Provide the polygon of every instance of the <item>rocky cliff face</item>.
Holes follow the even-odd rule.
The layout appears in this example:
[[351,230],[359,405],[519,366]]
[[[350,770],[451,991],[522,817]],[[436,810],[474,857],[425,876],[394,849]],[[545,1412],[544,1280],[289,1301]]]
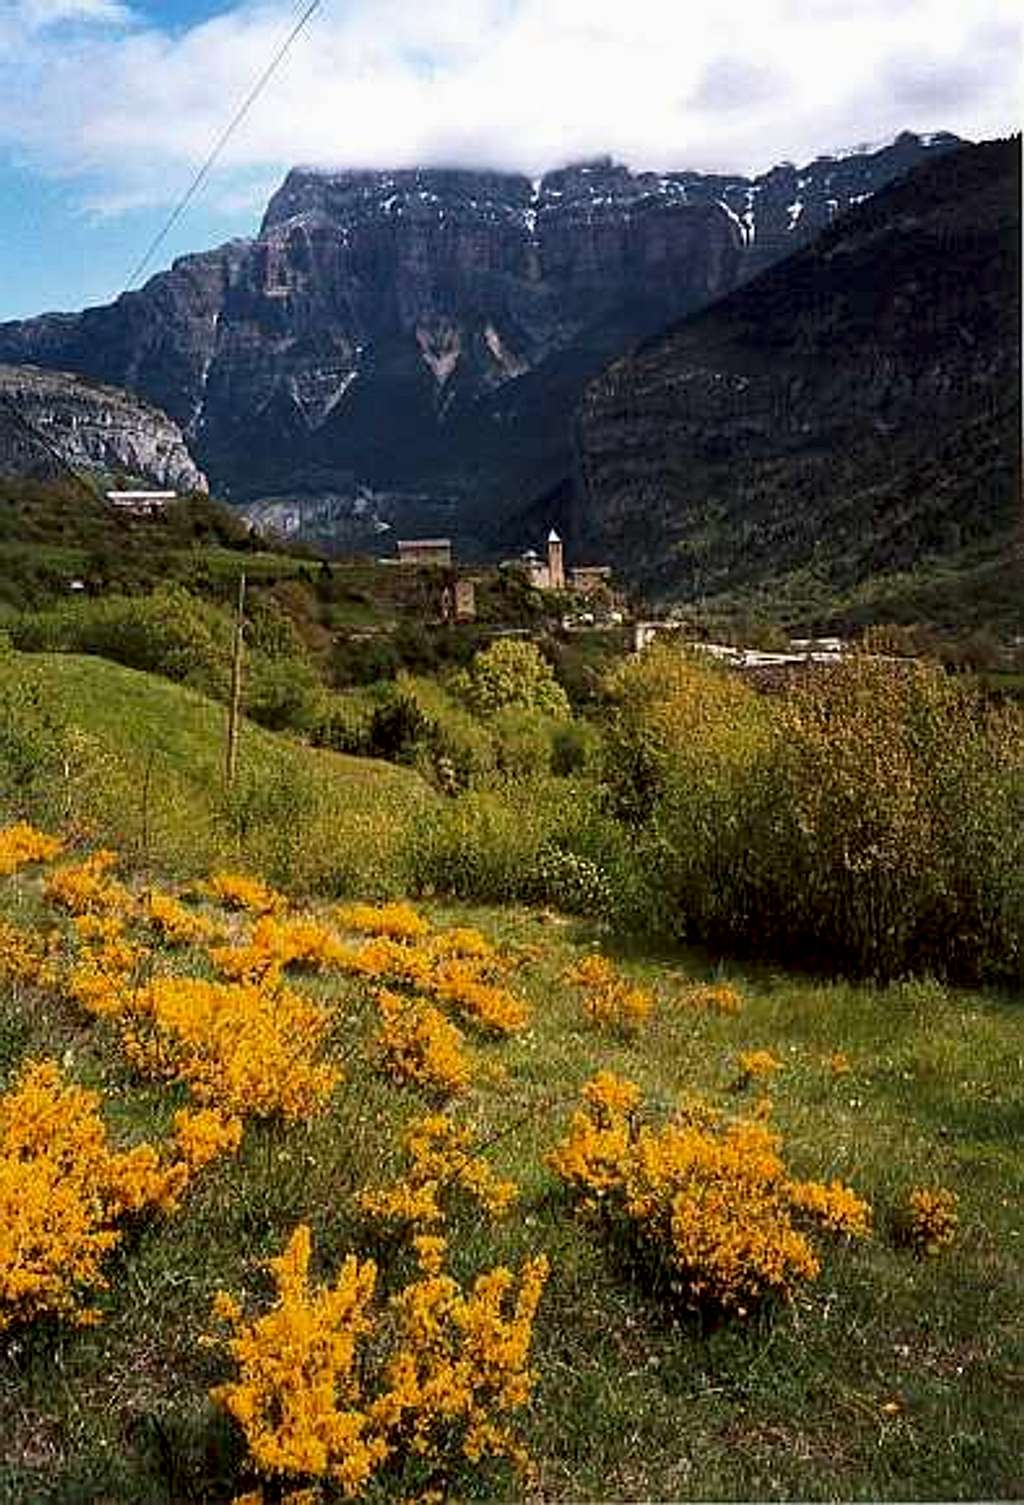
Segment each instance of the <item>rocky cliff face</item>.
[[880,152],[819,159],[801,171],[786,165],[758,179],[632,172],[605,159],[553,172],[536,184],[518,175],[463,171],[291,172],[270,203],[257,238],[184,259],[110,306],[0,326],[0,358],[60,366],[131,387],[162,406],[178,421],[215,483],[240,498],[277,493],[358,495],[360,489],[428,492],[444,507],[475,497],[486,513],[513,504],[557,478],[569,460],[570,414],[584,382],[626,345],[728,291],[915,162],[948,149],[956,138],[907,136]]
[[748,589],[841,592],[874,575],[915,569],[921,560],[1003,547],[1008,559],[1020,517],[1020,140],[967,148],[922,167],[857,207],[807,249],[613,365],[589,387],[577,419],[584,497],[577,527],[600,556],[617,557],[649,590],[691,600]]
[[180,492],[207,491],[206,480],[189,453],[179,427],[161,411],[120,389],[64,373],[30,366],[0,365],[0,472],[49,478],[60,473],[62,467],[125,473]]

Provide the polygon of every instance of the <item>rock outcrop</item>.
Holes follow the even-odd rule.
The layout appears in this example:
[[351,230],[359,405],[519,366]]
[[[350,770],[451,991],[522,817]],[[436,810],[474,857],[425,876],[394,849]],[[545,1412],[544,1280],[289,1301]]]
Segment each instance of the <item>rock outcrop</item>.
[[65,468],[124,473],[182,493],[207,490],[206,479],[191,457],[179,427],[160,410],[118,388],[70,374],[28,366],[0,365],[0,472],[51,479]]

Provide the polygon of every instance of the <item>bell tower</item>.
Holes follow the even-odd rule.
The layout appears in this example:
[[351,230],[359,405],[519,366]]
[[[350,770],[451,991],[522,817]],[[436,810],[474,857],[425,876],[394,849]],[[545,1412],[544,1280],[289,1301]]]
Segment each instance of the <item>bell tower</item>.
[[549,589],[561,591],[565,589],[564,555],[563,544],[557,532],[552,528],[548,536],[547,545]]

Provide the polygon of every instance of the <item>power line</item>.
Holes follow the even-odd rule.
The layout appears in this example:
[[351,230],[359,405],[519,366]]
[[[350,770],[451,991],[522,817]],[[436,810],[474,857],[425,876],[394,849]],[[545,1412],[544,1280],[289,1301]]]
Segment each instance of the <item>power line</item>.
[[146,268],[169,233],[202,185],[232,135],[245,118],[301,32],[322,4],[324,0],[309,0],[292,29],[276,50],[270,61],[244,99],[221,134],[179,201],[128,278],[126,284],[127,291]]
[[[299,35],[322,4],[324,0],[308,0],[296,21],[216,141],[212,149],[164,224],[127,280],[124,291],[128,290],[149,264],[158,249],[202,185],[230,138],[245,118]],[[15,400],[8,394],[0,394],[0,402],[22,433],[40,447],[94,500],[100,493],[80,475],[39,430],[19,409]]]

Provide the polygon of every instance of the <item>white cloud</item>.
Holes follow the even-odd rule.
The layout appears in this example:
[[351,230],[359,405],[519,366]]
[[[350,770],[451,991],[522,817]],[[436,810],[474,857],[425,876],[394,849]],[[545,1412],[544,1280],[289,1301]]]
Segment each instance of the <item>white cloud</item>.
[[66,23],[89,24],[124,24],[132,18],[129,8],[118,0],[14,0],[6,8],[8,12],[7,20],[12,30],[20,30],[30,35],[48,28]]
[[[761,170],[781,158],[805,159],[831,147],[908,129],[952,129],[976,138],[1015,129],[1019,85],[1016,4],[1004,0],[766,0],[760,7],[741,0],[483,0],[326,0],[226,150],[212,192],[243,193],[232,173],[274,175],[295,162],[357,167],[461,162],[536,171],[581,156],[607,150],[635,165]],[[165,32],[114,0],[17,0],[17,26],[1,20],[0,141],[50,172],[101,175],[103,207],[173,200],[293,23],[298,11],[284,0],[245,4],[183,31]],[[53,31],[57,21],[76,23],[59,37]]]

